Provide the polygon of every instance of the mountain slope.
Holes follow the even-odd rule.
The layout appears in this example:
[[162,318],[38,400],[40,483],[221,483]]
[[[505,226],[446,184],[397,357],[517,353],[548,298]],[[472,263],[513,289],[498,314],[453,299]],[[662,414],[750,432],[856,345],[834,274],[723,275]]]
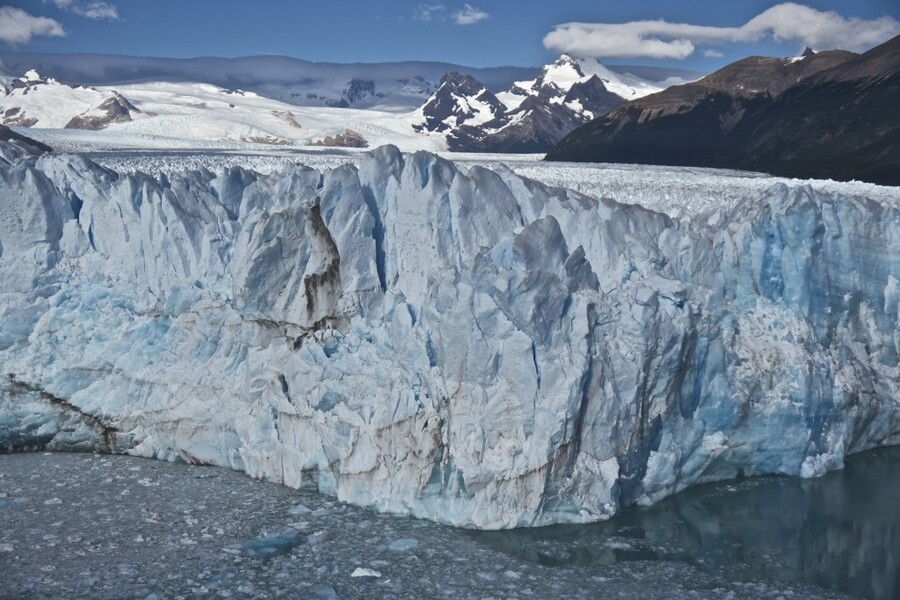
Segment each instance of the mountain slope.
[[418,134],[412,130],[410,116],[379,111],[323,107],[299,107],[248,92],[199,83],[147,82],[110,87],[69,86],[32,70],[24,76],[7,80],[6,93],[0,88],[0,123],[20,130],[60,149],[86,147],[115,148],[219,148],[315,146],[361,147],[392,143],[409,150],[444,148],[442,141]]
[[31,146],[40,152],[49,152],[53,150],[48,146],[31,138],[22,135],[1,124],[0,127],[0,142],[18,141]]
[[608,115],[570,133],[547,156],[548,160],[640,163],[734,168],[764,171],[783,176],[865,180],[885,184],[900,184],[900,82],[900,36],[860,56],[836,50],[787,59],[750,58],[733,64],[697,82],[677,87],[628,103]]

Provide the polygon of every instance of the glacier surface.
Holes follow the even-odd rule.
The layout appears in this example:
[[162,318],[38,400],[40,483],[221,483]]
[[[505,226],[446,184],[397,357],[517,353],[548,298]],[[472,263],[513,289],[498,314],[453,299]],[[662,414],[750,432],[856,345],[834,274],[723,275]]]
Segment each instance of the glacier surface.
[[896,203],[780,183],[734,202],[679,216],[542,184],[503,168],[460,167],[430,153],[401,154],[395,147],[383,146],[355,164],[320,171],[294,164],[268,175],[236,168],[150,175],[112,171],[74,154],[34,156],[15,143],[0,145],[0,449],[93,449],[231,468],[293,487],[313,487],[347,502],[467,527],[502,528],[605,519],[624,506],[657,500],[696,483],[763,473],[815,476],[842,465],[845,455],[900,440],[900,209]]

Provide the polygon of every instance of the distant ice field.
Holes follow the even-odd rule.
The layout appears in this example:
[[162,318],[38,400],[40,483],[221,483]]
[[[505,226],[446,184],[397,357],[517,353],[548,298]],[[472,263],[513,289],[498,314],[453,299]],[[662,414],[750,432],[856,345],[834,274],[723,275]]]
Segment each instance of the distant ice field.
[[[862,197],[893,205],[900,205],[900,188],[860,182],[837,182],[829,180],[798,180],[734,170],[625,164],[544,162],[539,154],[487,154],[436,152],[466,170],[476,165],[495,170],[508,168],[519,174],[550,185],[571,189],[590,196],[610,198],[624,203],[640,205],[676,218],[736,205],[744,201],[758,199],[763,192],[779,183],[794,187],[808,184],[813,190],[837,196]],[[203,168],[215,171],[238,166],[266,174],[280,171],[285,165],[299,163],[321,170],[347,163],[358,164],[371,150],[322,148],[260,149],[259,145],[223,142],[211,142],[202,148],[187,139],[182,148],[172,148],[166,139],[164,148],[154,148],[152,139],[145,140],[146,147],[125,146],[99,132],[30,129],[26,134],[64,152],[81,153],[107,168],[122,172],[169,173]]]

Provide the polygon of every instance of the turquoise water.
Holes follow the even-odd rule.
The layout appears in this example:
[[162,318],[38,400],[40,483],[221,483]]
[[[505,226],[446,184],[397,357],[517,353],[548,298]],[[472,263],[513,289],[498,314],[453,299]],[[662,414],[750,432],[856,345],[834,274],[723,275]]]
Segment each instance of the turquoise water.
[[695,487],[650,507],[629,508],[608,522],[585,526],[555,526],[536,529],[498,532],[470,532],[472,537],[493,549],[545,566],[596,566],[639,561],[684,562],[735,581],[764,580],[803,582],[862,598],[893,600],[900,598],[900,447],[876,449],[850,458],[844,469],[814,480],[780,477],[753,478]]

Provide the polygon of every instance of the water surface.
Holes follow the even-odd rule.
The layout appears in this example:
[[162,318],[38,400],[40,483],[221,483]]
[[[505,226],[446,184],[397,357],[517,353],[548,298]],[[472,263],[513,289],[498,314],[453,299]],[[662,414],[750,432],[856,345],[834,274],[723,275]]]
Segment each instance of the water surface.
[[807,583],[857,597],[888,600],[900,599],[900,447],[878,449],[850,458],[845,468],[813,480],[783,477],[760,477],[695,487],[652,506],[625,510],[611,521],[587,526],[558,526],[501,532],[470,532],[471,537],[498,551],[538,564],[552,567],[613,565],[641,561],[682,564],[726,574],[734,581],[768,580]]
[[898,598],[900,448],[876,450],[851,460],[846,469],[817,480],[764,478],[707,486],[682,493],[653,507],[624,511],[619,517],[601,524],[500,532],[472,532],[405,517],[379,514],[342,504],[332,498],[253,480],[237,472],[119,456],[48,454],[0,455],[0,598],[74,598],[158,600],[184,598],[381,598],[402,599],[441,598],[578,598],[703,599],[707,598],[816,600],[856,597]]

